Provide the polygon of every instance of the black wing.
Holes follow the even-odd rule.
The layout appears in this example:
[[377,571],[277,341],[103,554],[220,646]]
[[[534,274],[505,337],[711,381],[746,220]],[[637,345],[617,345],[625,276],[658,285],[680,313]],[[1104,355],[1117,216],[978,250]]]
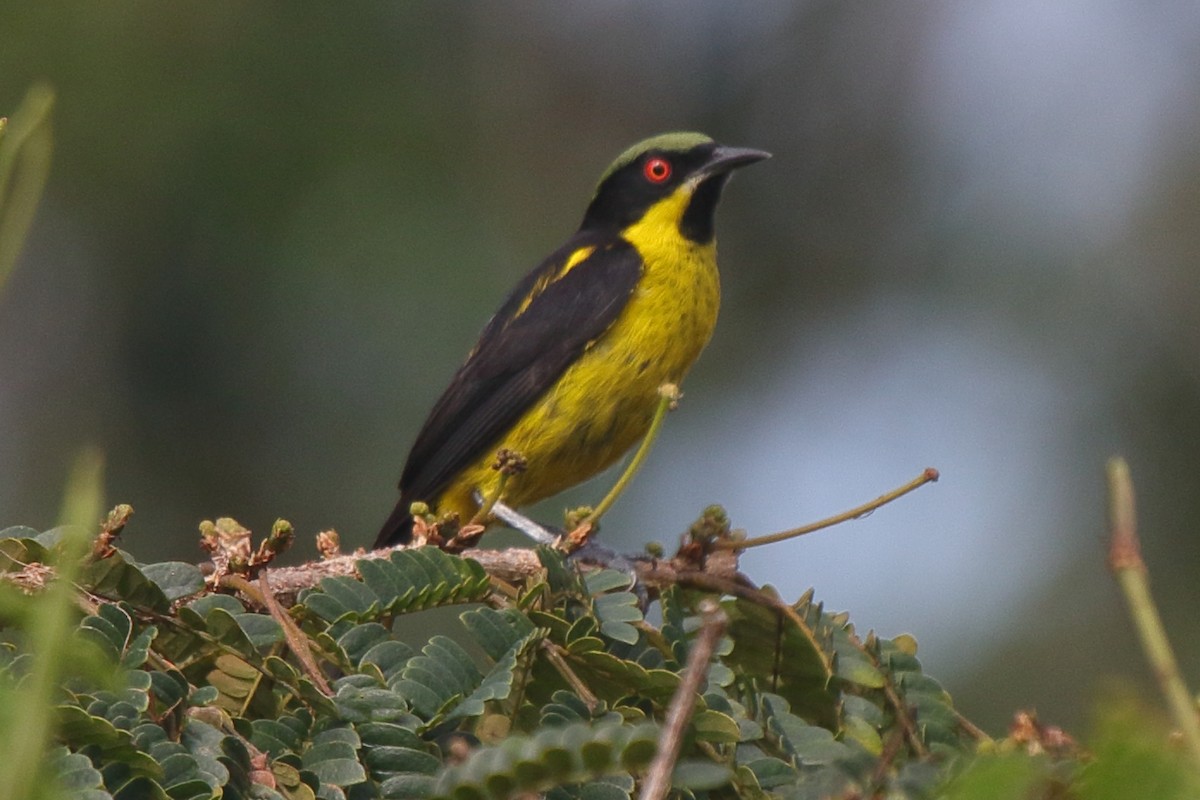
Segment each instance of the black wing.
[[[435,405],[412,447],[400,481],[401,501],[378,536],[376,547],[408,540],[411,523],[406,511],[413,500],[435,500],[460,471],[481,458],[560,377],[590,343],[603,334],[624,308],[642,272],[642,261],[634,248],[622,239],[579,233],[523,279],[483,331],[475,347]],[[563,274],[563,267],[580,248],[595,249]]]

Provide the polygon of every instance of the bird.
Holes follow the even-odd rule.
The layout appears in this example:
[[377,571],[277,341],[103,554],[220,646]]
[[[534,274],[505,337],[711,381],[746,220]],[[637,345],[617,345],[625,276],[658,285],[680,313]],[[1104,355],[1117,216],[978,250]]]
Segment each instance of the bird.
[[[681,382],[712,336],[720,301],[714,224],[716,207],[732,171],[770,157],[762,150],[722,145],[700,132],[677,132],[655,135],[628,148],[603,172],[577,231],[521,280],[498,309],[428,415],[411,448],[399,482],[400,499],[378,533],[375,548],[411,543],[413,527],[412,504],[419,500],[440,516],[452,511],[465,523],[480,511],[480,501],[503,487],[502,502],[512,508],[537,502],[585,480],[609,467],[647,433],[660,401],[659,387]],[[502,449],[521,455],[523,470],[502,480],[495,458]]]

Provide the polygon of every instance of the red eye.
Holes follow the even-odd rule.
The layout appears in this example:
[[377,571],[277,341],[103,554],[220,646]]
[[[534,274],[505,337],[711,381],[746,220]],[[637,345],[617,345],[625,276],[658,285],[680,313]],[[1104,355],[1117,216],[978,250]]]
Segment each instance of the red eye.
[[660,157],[656,157],[648,159],[644,166],[643,171],[645,178],[652,183],[659,184],[663,183],[671,176],[672,170],[670,163],[666,160]]

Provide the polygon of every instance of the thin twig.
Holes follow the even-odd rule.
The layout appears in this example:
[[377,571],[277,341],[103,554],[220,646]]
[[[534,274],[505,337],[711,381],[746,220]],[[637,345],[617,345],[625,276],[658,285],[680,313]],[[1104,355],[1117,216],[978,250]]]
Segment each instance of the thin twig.
[[900,728],[894,728],[889,734],[883,746],[883,750],[876,765],[871,774],[868,791],[865,796],[872,797],[882,796],[882,790],[889,771],[900,753],[905,741],[904,731]]
[[226,574],[220,576],[217,582],[218,586],[240,592],[253,603],[263,608],[268,608],[268,603],[259,587],[251,579],[239,574]]
[[282,609],[271,588],[268,575],[265,570],[259,577],[264,604],[270,614],[280,625],[290,648],[307,674],[322,693],[328,697],[334,695],[314,658],[306,636],[287,613]]
[[558,645],[548,641],[543,641],[541,647],[551,664],[568,683],[587,707],[590,712],[594,712],[599,705],[599,700],[571,668],[564,656],[565,650]]
[[876,656],[876,651],[873,647],[865,646],[856,636],[851,638],[854,644],[870,661],[878,669],[884,680],[882,688],[886,699],[893,709],[896,719],[914,755],[919,759],[927,758],[929,752],[922,739],[909,707],[905,704],[897,691],[893,680],[894,672],[886,668]]
[[1200,721],[1190,693],[1182,677],[1163,624],[1150,592],[1147,568],[1141,556],[1136,517],[1134,490],[1127,463],[1121,457],[1113,457],[1107,465],[1110,537],[1108,561],[1126,601],[1143,649],[1177,726],[1193,759],[1200,766]]
[[649,768],[638,800],[663,800],[671,788],[671,777],[681,749],[684,730],[691,717],[701,685],[706,680],[711,660],[728,621],[720,607],[714,600],[704,600],[700,607],[702,623],[690,651],[684,675],[671,701],[658,750]]
[[954,714],[959,726],[978,743],[993,742],[993,738],[982,729],[963,715],[962,713],[955,709]]
[[881,669],[885,679],[883,687],[885,697],[892,706],[903,731],[915,756],[919,759],[925,759],[928,755],[928,751],[921,737],[914,720],[908,708],[904,703],[897,692],[890,673]]
[[930,467],[924,470],[921,475],[909,482],[869,502],[831,517],[806,525],[777,533],[745,540],[725,540],[712,543],[714,549],[742,550],[747,548],[770,544],[797,537],[847,521],[860,518],[928,483],[936,482],[940,476],[937,469]]

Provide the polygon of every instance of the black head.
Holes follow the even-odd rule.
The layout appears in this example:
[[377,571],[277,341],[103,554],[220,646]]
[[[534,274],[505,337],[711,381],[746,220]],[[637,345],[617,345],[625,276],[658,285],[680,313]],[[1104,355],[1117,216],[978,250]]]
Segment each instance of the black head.
[[683,236],[699,243],[707,243],[714,238],[714,214],[721,192],[732,170],[768,158],[769,154],[759,150],[725,147],[699,133],[668,133],[639,142],[621,154],[601,177],[595,195],[586,212],[581,228],[621,230],[641,220],[648,210],[665,200],[678,205],[678,226]]

